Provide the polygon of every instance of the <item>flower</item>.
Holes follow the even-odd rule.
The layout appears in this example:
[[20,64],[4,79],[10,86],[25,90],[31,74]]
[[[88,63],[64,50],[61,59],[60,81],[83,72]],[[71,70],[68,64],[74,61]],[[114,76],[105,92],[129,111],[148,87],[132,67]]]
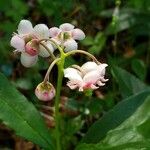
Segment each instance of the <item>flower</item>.
[[[41,39],[48,39],[49,37],[49,31],[48,27],[44,24],[39,24],[34,27],[34,28],[29,20],[21,20],[18,26],[18,35],[16,32],[11,39],[11,43],[10,41],[11,46],[15,48],[17,52],[21,52],[21,63],[26,67],[30,67],[36,64],[36,63],[38,59],[38,55],[44,57],[49,57],[50,54],[47,51],[41,44],[40,46],[38,41]],[[49,41],[47,42],[43,42],[52,52],[54,51],[53,47]]]
[[94,89],[92,90],[99,88],[99,86],[104,86],[106,81],[108,81],[109,80],[104,78],[105,74],[105,68],[109,65],[105,64],[99,64],[99,65],[94,62],[89,61],[81,66],[82,67],[77,66],[74,68],[70,67],[64,70],[64,76],[70,80],[67,82],[67,86],[71,87],[70,88],[70,89],[74,89],[79,88],[79,91],[83,91],[87,89]]
[[45,83],[43,82],[39,84],[38,85],[35,90],[35,94],[39,100],[44,101],[49,101],[53,99],[55,95],[55,89],[53,85],[51,83],[47,82]]
[[74,40],[82,40],[86,37],[85,36],[84,32],[80,29],[76,28],[74,30],[74,25],[73,25],[69,23],[65,23],[61,25],[60,24],[59,28],[55,27],[50,28],[49,32],[50,34],[51,39],[55,41],[57,44],[65,47],[64,51],[67,52],[72,50],[76,50],[78,47],[78,45],[76,41]]

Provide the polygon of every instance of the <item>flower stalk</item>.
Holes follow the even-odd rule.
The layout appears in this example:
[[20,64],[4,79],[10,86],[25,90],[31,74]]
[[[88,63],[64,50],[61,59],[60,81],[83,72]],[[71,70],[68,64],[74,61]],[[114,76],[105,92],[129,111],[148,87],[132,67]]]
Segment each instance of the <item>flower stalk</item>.
[[55,105],[55,120],[56,126],[55,126],[56,142],[56,148],[57,146],[56,150],[61,150],[60,135],[61,137],[60,132],[59,122],[60,120],[59,107],[60,99],[60,95],[62,84],[63,76],[64,72],[63,74],[65,59],[65,54],[63,53],[63,49],[60,57],[60,59],[58,62],[57,60],[58,72],[57,86],[56,90]]

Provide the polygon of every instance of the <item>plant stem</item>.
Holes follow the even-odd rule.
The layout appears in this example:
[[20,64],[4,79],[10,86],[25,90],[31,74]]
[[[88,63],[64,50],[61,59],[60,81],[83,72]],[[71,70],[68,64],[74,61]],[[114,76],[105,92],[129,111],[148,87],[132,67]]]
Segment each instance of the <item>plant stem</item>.
[[85,51],[81,50],[74,50],[67,52],[65,55],[67,56],[78,53],[87,55],[89,57],[93,59],[93,61],[94,61],[98,64],[100,64],[100,62],[91,54]]
[[49,76],[51,71],[53,67],[60,59],[61,58],[56,58],[50,65],[45,76],[44,80],[45,84],[49,79]]
[[61,53],[60,61],[58,62],[57,63],[58,69],[58,73],[57,86],[56,90],[55,105],[55,122],[56,126],[55,126],[56,142],[56,150],[61,150],[60,135],[60,129],[59,125],[60,117],[59,111],[60,95],[62,85],[63,75],[63,71],[64,67],[65,57],[64,53]]

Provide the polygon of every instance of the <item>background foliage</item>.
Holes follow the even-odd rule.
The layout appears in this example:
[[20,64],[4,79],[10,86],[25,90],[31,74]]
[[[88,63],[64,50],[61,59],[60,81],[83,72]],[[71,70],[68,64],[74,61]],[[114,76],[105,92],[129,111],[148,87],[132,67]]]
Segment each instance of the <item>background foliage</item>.
[[[29,107],[22,115],[23,118],[18,117],[20,123],[26,121],[24,131],[28,129],[28,121],[32,124],[29,116],[23,117],[29,108],[33,108],[32,103],[36,106],[38,110],[46,115],[46,121],[52,136],[51,137],[43,132],[44,138],[51,138],[53,142],[53,133],[52,128],[54,124],[51,118],[48,117],[50,109],[44,106],[52,105],[54,104],[44,104],[38,101],[34,94],[34,90],[36,86],[43,78],[49,63],[49,60],[44,61],[40,60],[36,66],[30,69],[27,69],[21,66],[18,55],[13,55],[13,50],[10,46],[11,33],[15,32],[18,24],[21,19],[28,19],[32,21],[34,25],[38,23],[46,23],[49,27],[58,26],[65,22],[69,22],[84,30],[86,37],[81,43],[79,47],[93,54],[102,62],[108,63],[107,76],[110,79],[106,86],[101,88],[93,93],[92,97],[75,91],[71,91],[65,86],[66,80],[62,89],[62,105],[61,109],[63,118],[62,122],[62,142],[65,150],[74,148],[77,143],[81,142],[76,150],[90,150],[121,149],[150,149],[149,141],[150,137],[147,133],[150,131],[150,125],[149,118],[150,108],[149,104],[150,98],[147,96],[150,94],[149,87],[150,82],[149,78],[150,72],[150,9],[150,1],[146,0],[127,0],[129,1],[119,0],[56,0],[6,0],[4,1],[0,0],[0,7],[0,70],[19,91],[27,97],[26,102],[30,102]],[[11,120],[14,116],[9,115],[13,110],[4,105],[7,99],[10,105],[12,95],[6,95],[12,90],[7,80],[1,74],[0,81],[0,89],[2,89],[0,100],[0,117],[1,121],[0,134],[0,148],[18,149],[17,144],[24,143],[28,149],[38,148],[30,143],[26,142],[14,137],[14,131],[20,131],[20,125],[17,130]],[[28,137],[22,131],[19,135],[43,147],[43,142],[46,148],[50,144],[49,141],[43,141],[43,137],[39,137],[39,141],[34,137]],[[67,60],[65,65],[68,66],[75,63],[81,64],[89,59],[81,56],[77,55]],[[32,110],[36,120],[39,116],[42,122],[37,131],[41,130],[46,132],[45,126],[43,121],[36,110]],[[57,70],[55,67],[50,78],[55,86]],[[22,104],[14,105],[14,110],[18,111]],[[13,132],[4,126],[3,123],[14,129]],[[18,99],[26,99],[24,98],[19,98],[21,95],[18,91]],[[8,98],[3,98],[3,94],[8,96]],[[8,138],[3,139],[3,134]]]

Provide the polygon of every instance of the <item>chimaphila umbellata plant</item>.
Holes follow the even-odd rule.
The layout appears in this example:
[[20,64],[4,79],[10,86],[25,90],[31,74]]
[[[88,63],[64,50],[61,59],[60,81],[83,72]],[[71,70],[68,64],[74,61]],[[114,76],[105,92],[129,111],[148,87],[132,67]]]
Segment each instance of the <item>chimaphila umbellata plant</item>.
[[[60,95],[62,84],[63,76],[69,79],[67,86],[71,89],[77,89],[81,92],[85,91],[89,89],[94,90],[98,88],[105,85],[105,81],[109,80],[104,78],[105,74],[105,69],[107,66],[107,64],[100,63],[94,56],[87,52],[82,50],[78,50],[78,45],[77,40],[82,40],[86,37],[83,31],[77,28],[73,25],[69,23],[65,23],[59,26],[59,28],[55,27],[49,28],[44,24],[39,24],[33,27],[30,21],[26,20],[21,20],[18,26],[17,33],[14,33],[10,43],[11,43],[11,46],[15,48],[15,53],[21,53],[21,61],[22,65],[26,67],[30,67],[34,66],[37,62],[39,56],[44,58],[49,57],[53,60],[48,69],[44,79],[35,89],[35,94],[39,100],[44,101],[52,101],[55,96],[55,123],[56,145],[56,150],[61,150],[60,133],[59,129],[60,125],[60,115],[59,113]],[[82,65],[81,67],[75,64],[68,68],[64,68],[65,59],[71,55],[75,54],[78,53],[86,55],[92,59],[92,61],[89,61]],[[54,86],[50,83],[49,78],[50,73],[54,65],[57,65],[58,69],[58,77],[57,81],[56,92]],[[53,52],[57,50],[59,51],[59,55],[55,56]]]

